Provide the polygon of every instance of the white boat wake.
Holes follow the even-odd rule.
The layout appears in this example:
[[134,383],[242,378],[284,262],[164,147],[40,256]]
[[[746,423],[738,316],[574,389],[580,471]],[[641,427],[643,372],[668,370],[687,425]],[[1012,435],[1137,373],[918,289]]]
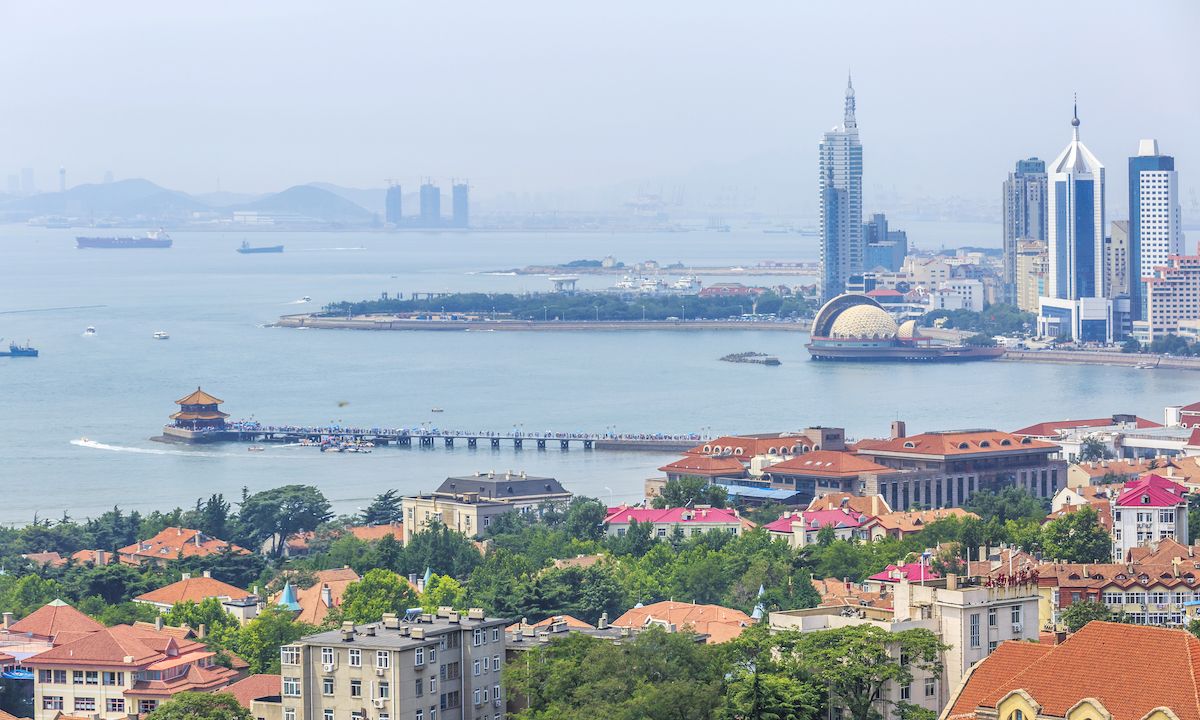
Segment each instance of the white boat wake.
[[112,445],[84,438],[70,440],[70,444],[81,447],[118,452],[124,452],[140,454],[189,456],[204,455],[216,455],[215,453],[193,452],[178,450],[133,447]]

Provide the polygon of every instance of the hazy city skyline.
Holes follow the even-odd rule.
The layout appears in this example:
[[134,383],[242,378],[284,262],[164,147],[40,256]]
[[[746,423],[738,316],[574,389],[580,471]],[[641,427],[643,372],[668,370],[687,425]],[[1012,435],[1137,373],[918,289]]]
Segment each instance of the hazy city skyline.
[[[440,6],[386,4],[333,10],[320,3],[220,3],[191,8],[143,3],[71,6],[69,23],[60,4],[7,5],[0,10],[0,66],[5,68],[8,107],[0,119],[0,175],[32,167],[39,190],[56,190],[58,167],[66,166],[68,185],[101,181],[109,169],[119,178],[140,177],[189,192],[267,192],[318,179],[347,186],[378,187],[394,176],[413,189],[421,176],[470,178],[484,197],[531,193],[578,206],[639,191],[686,195],[688,204],[802,214],[816,211],[814,163],[821,134],[838,122],[848,68],[853,71],[864,150],[864,212],[887,211],[882,196],[962,198],[999,204],[1001,183],[1019,157],[1051,158],[1069,138],[1072,94],[1078,93],[1082,136],[1123,188],[1126,162],[1141,138],[1154,137],[1179,166],[1185,220],[1194,201],[1200,142],[1194,131],[1200,95],[1186,72],[1200,62],[1190,31],[1199,25],[1200,7],[1179,1],[1135,8],[1116,3],[1010,3],[988,10],[948,3],[901,6],[874,3],[842,33],[827,30],[846,23],[843,8],[772,3],[736,7],[706,4],[643,6],[620,2],[588,7],[551,4]],[[1126,217],[1123,193],[1111,193],[1108,216]],[[1173,52],[1137,51],[1143,37]],[[1085,53],[1072,46],[1080,38],[1098,38]]]

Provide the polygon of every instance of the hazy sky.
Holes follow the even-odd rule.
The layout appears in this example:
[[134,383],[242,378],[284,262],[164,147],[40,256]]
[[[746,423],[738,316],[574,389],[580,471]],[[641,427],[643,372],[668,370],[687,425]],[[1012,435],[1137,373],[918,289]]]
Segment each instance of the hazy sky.
[[1185,215],[1200,181],[1200,2],[855,2],[493,2],[108,2],[0,1],[0,176],[35,167],[39,188],[54,188],[57,166],[66,165],[71,183],[100,181],[105,170],[193,192],[224,190],[263,192],[317,179],[352,186],[380,186],[389,176],[412,186],[420,176],[467,177],[483,196],[509,192],[581,197],[595,189],[634,188],[686,193],[692,202],[721,193],[756,198],[771,208],[805,210],[814,205],[816,145],[822,132],[840,120],[847,67],[853,69],[869,202],[883,193],[998,199],[1001,179],[1019,156],[1053,157],[1070,139],[1071,94],[1078,91],[1083,139],[1110,170],[1110,208],[1124,212],[1125,163],[1140,137],[1156,136],[1182,172]]

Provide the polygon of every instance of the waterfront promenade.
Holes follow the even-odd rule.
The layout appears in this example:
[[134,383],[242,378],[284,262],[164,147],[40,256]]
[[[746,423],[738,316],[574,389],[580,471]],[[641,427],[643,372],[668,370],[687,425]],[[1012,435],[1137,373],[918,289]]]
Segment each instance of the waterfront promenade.
[[1009,361],[1060,364],[1083,364],[1119,366],[1142,369],[1200,370],[1200,358],[1131,353],[1086,351],[1044,350],[1035,351],[1009,350],[1000,358]]
[[371,315],[347,317],[327,317],[308,314],[284,315],[274,324],[279,327],[323,329],[343,329],[389,331],[623,331],[637,330],[677,331],[720,330],[806,332],[810,329],[811,321],[760,320],[756,321],[691,319],[630,321],[594,320],[564,321],[560,320],[538,321],[516,320],[423,320],[400,318],[390,315]]

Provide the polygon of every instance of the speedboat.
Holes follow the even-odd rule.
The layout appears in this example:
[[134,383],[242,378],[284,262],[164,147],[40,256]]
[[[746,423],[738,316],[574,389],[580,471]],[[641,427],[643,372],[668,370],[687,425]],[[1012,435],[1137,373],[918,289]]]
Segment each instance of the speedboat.
[[153,338],[157,340],[165,340],[170,338],[169,334],[165,331],[160,330],[153,333]]
[[444,412],[443,408],[438,407],[434,407],[436,408],[431,408],[431,412],[438,413]]
[[302,303],[303,302],[311,302],[311,297],[306,295],[301,298]]
[[83,334],[85,336],[93,336],[96,334],[96,330],[94,326],[87,326]]
[[262,446],[258,445],[252,445],[247,448],[248,451],[253,452],[262,452],[266,449]]

